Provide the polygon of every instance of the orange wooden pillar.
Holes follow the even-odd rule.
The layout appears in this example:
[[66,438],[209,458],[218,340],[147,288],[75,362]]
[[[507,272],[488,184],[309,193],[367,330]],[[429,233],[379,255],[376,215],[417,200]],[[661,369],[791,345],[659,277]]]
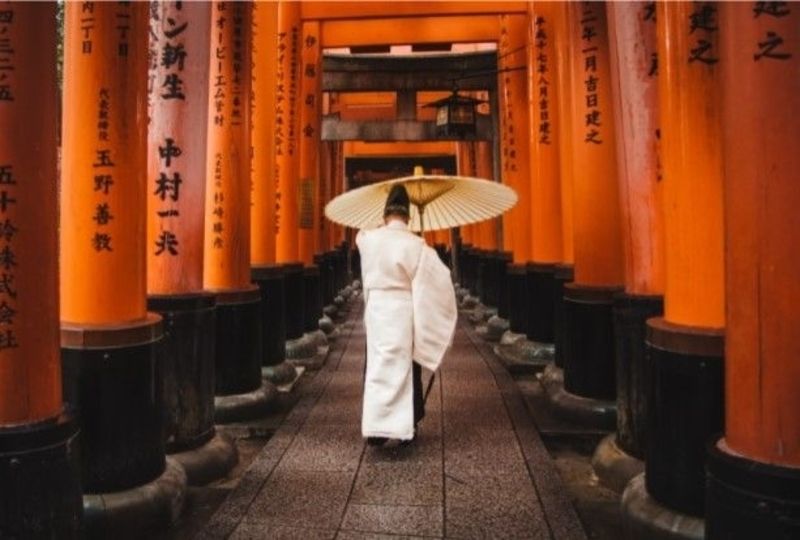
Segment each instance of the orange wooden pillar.
[[[300,162],[299,145],[300,136],[301,78],[302,50],[300,8],[300,2],[281,0],[278,4],[278,31],[275,45],[277,57],[275,123],[276,181],[276,210],[277,214],[276,247],[276,262],[283,264],[285,277],[285,296],[286,338],[289,343],[299,339],[304,335],[304,310],[303,265],[300,261],[299,236],[299,180],[298,171]],[[287,354],[294,345],[287,343]]]
[[554,365],[545,374],[551,373],[559,381],[563,375],[560,371],[563,366],[563,358],[566,347],[565,334],[564,285],[574,280],[574,238],[573,215],[573,147],[571,83],[572,79],[572,42],[570,38],[569,11],[569,2],[554,2],[552,15],[552,38],[554,42],[554,57],[555,75],[548,90],[556,90],[557,97],[554,101],[556,115],[562,128],[556,129],[559,151],[559,165],[562,243],[562,263],[556,266],[555,277],[555,293],[556,297],[554,335],[555,346]]
[[251,215],[251,265],[256,266],[273,264],[276,260],[276,128],[276,90],[277,56],[275,47],[278,30],[278,2],[260,2],[253,5],[253,38],[252,45],[253,67],[252,88],[253,96],[251,145],[253,149],[252,166]]
[[[150,49],[158,60],[150,64],[148,152],[147,157],[147,278],[148,308],[163,317],[170,331],[165,333],[163,363],[164,390],[166,409],[164,417],[166,449],[184,466],[190,483],[208,482],[208,467],[213,468],[215,456],[209,449],[214,448],[226,454],[229,467],[235,462],[235,449],[226,439],[214,436],[214,378],[215,296],[203,291],[203,244],[208,98],[208,82],[211,6],[207,3],[177,4],[162,2],[150,10]],[[181,83],[182,99],[161,91],[159,85],[177,76]],[[227,469],[223,467],[214,470],[214,476],[224,475]]]
[[[531,240],[531,263],[528,267],[528,299],[530,313],[527,338],[535,343],[550,344],[555,341],[555,313],[557,297],[556,266],[562,262],[562,238],[559,133],[561,125],[557,107],[559,97],[557,85],[558,69],[555,48],[555,26],[554,15],[558,7],[551,3],[529,4],[530,26],[528,74],[529,114],[528,139],[531,165],[530,216]],[[541,361],[548,361],[553,356],[548,348],[539,347]]]
[[299,149],[300,82],[299,77],[302,47],[301,38],[300,3],[282,0],[278,4],[278,31],[276,44],[277,60],[276,86],[275,129],[277,222],[276,243],[276,261],[281,262],[294,262],[299,260],[298,203],[298,183]]
[[[665,271],[664,316],[647,322],[647,345],[650,362],[647,406],[646,463],[644,482],[633,480],[627,489],[632,493],[629,502],[648,496],[674,515],[663,521],[664,525],[679,528],[693,522],[685,514],[699,517],[704,514],[705,448],[708,438],[722,429],[722,373],[724,306],[721,132],[718,93],[720,53],[718,45],[719,23],[717,2],[657,4],[659,110],[663,172]],[[627,519],[648,521],[637,514],[633,504],[625,508]]]
[[612,88],[617,134],[617,150],[622,242],[625,264],[625,291],[614,299],[614,317],[616,352],[617,408],[617,431],[604,439],[596,451],[593,461],[595,472],[604,484],[617,491],[622,491],[630,479],[643,470],[644,446],[646,427],[646,361],[645,336],[647,319],[662,314],[664,282],[662,180],[659,169],[658,144],[658,107],[656,19],[653,4],[642,2],[608,4]]
[[82,506],[77,450],[77,424],[63,409],[61,361],[59,355],[57,160],[58,95],[56,81],[55,4],[12,3],[3,1],[0,5],[0,33],[3,37],[0,58],[0,205],[0,266],[0,429],[0,483],[4,498],[0,518],[0,535],[19,538],[31,538],[44,531],[60,538],[78,538]]
[[796,361],[800,354],[796,333],[800,312],[800,288],[796,282],[800,265],[798,203],[797,173],[800,163],[795,140],[800,124],[794,112],[800,107],[800,79],[796,76],[800,59],[800,7],[794,3],[726,4],[720,8],[720,62],[722,93],[724,184],[726,312],[725,373],[725,437],[712,446],[707,466],[706,533],[710,539],[779,538],[800,538],[800,522],[797,518],[800,459],[800,369]]
[[[569,402],[564,404],[588,414],[590,421],[598,425],[613,427],[615,422],[615,353],[613,343],[612,307],[614,294],[621,290],[624,280],[618,193],[614,110],[611,92],[611,77],[605,4],[600,3],[570,3],[568,18],[571,60],[571,92],[563,96],[572,103],[571,138],[574,215],[574,282],[564,286],[565,317],[564,388],[569,393],[595,401]],[[594,404],[589,411],[584,407],[590,403]]]
[[310,265],[320,246],[320,220],[321,216],[320,197],[320,143],[322,95],[321,91],[322,59],[320,40],[320,21],[307,21],[302,24],[300,68],[299,100],[297,104],[299,111],[299,175],[298,182],[299,212],[298,219],[300,260]]
[[[162,333],[161,317],[146,311],[147,121],[147,66],[148,6],[143,4],[73,3],[65,4],[65,24],[61,188],[61,334],[66,400],[79,410],[82,429],[83,484],[86,493],[103,494],[140,487],[143,497],[152,498],[152,486],[143,486],[160,478],[182,478],[174,486],[179,494],[186,479],[176,464],[165,469],[162,414],[163,406],[160,353]],[[160,82],[159,92],[179,100],[184,89],[178,77]],[[125,514],[108,509],[104,520],[125,527]],[[143,524],[155,519],[163,523],[163,514],[134,517]],[[90,531],[104,525],[94,520],[88,524]],[[163,512],[163,506],[154,501],[153,512]]]
[[278,32],[278,2],[255,2],[253,6],[253,25],[252,48],[253,67],[252,80],[252,116],[251,137],[252,159],[250,245],[251,278],[261,289],[262,333],[262,372],[273,383],[284,383],[294,375],[294,369],[285,362],[286,323],[285,282],[283,267],[276,263],[277,202],[276,197],[276,132],[279,128],[276,121],[278,54],[276,47]]
[[[250,416],[267,405],[267,394],[261,380],[262,348],[261,295],[258,287],[251,284],[250,256],[251,98],[251,53],[252,5],[244,3],[213,2],[210,26],[211,37],[210,52],[205,214],[204,287],[215,294],[217,299],[215,363],[216,422],[224,422]],[[240,399],[243,394],[251,395],[252,399]]]
[[521,264],[529,261],[531,252],[530,225],[530,190],[528,132],[528,102],[526,70],[521,68],[527,66],[528,60],[527,50],[528,42],[528,15],[501,15],[500,36],[498,46],[498,81],[501,139],[501,169],[502,181],[514,189],[519,197],[518,204],[504,215],[503,226],[504,248],[513,252],[514,263]]
[[297,104],[299,120],[298,145],[299,156],[298,179],[298,220],[299,258],[306,266],[304,273],[304,324],[306,332],[315,335],[321,344],[325,338],[318,325],[323,317],[322,281],[327,278],[327,265],[314,257],[320,249],[321,201],[320,163],[322,94],[321,90],[322,54],[320,40],[320,21],[304,21],[300,38],[299,94]]

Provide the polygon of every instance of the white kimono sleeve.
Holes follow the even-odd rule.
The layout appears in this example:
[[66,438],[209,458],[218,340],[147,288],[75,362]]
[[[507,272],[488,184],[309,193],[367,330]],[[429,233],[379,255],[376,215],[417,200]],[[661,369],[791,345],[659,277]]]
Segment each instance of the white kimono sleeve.
[[428,246],[423,246],[417,269],[411,284],[413,309],[413,360],[433,372],[438,368],[453,339],[457,318],[457,307],[454,288],[449,269],[443,264],[435,250]]

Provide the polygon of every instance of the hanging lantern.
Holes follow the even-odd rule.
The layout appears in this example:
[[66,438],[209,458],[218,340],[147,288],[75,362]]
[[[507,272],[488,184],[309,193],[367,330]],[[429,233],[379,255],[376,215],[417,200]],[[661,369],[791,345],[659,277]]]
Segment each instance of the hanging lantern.
[[436,121],[436,134],[440,137],[456,137],[460,139],[476,134],[476,122],[477,118],[476,105],[485,101],[466,96],[459,95],[457,90],[454,90],[451,95],[446,98],[425,105],[425,107],[433,107],[437,108]]

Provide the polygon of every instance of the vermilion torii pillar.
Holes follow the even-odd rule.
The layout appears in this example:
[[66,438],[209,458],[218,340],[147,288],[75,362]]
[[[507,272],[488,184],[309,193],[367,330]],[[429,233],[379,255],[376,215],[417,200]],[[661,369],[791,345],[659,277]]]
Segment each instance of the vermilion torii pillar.
[[[304,272],[304,329],[308,337],[321,346],[327,343],[325,333],[319,328],[323,317],[321,280],[326,277],[326,265],[318,266],[313,263],[320,246],[320,221],[321,217],[320,198],[321,189],[320,174],[320,145],[322,94],[321,90],[322,58],[319,21],[307,21],[302,24],[299,78],[299,94],[297,104],[299,119],[298,148],[299,154],[298,184],[299,210],[298,216],[300,260],[307,266]],[[323,325],[327,329],[332,329],[326,317]]]
[[[648,372],[647,417],[645,477],[634,477],[623,496],[623,516],[638,538],[651,538],[664,528],[692,535],[702,531],[705,489],[705,447],[710,436],[722,430],[723,410],[722,398],[724,303],[721,129],[719,99],[719,70],[722,60],[717,42],[720,31],[717,2],[657,3],[659,111],[663,173],[665,283],[664,316],[647,322]],[[658,511],[663,519],[651,521],[652,511]]]
[[[79,412],[82,434],[81,449],[87,525],[91,534],[106,536],[134,525],[139,528],[165,524],[176,517],[174,502],[181,504],[186,480],[182,467],[169,460],[165,471],[163,431],[163,393],[160,354],[162,335],[161,317],[146,311],[147,119],[147,64],[148,6],[144,4],[96,3],[66,3],[65,22],[61,188],[61,338],[66,400]],[[177,78],[161,81],[160,93],[175,96],[182,94],[182,82]]]
[[321,213],[320,206],[320,143],[322,95],[321,89],[322,67],[322,56],[320,40],[320,21],[307,21],[302,24],[300,66],[299,100],[297,104],[299,119],[298,147],[299,153],[299,212],[298,219],[300,259],[307,265],[313,263],[313,256],[320,250],[320,234],[319,229]]
[[796,113],[800,107],[800,79],[797,75],[800,58],[800,5],[783,2],[754,2],[723,5],[720,9],[720,64],[722,92],[724,184],[726,313],[725,372],[725,436],[711,446],[707,466],[706,537],[711,539],[800,538],[800,489],[800,405],[797,326],[800,315],[800,289],[797,282],[800,259],[797,173],[800,161],[795,140],[800,126]]
[[316,353],[316,344],[304,338],[305,330],[304,308],[305,304],[303,264],[300,260],[298,214],[300,147],[301,68],[302,60],[302,25],[299,2],[280,0],[278,4],[278,28],[275,45],[277,55],[275,125],[274,139],[276,156],[276,209],[277,213],[276,250],[276,260],[283,265],[285,283],[286,357],[291,359],[311,357]]
[[595,453],[593,466],[602,483],[618,492],[623,491],[629,480],[643,470],[644,448],[646,424],[646,379],[645,336],[647,319],[662,314],[664,282],[662,176],[659,169],[658,144],[658,106],[656,17],[654,4],[645,2],[608,3],[608,19],[610,39],[612,87],[616,117],[618,170],[620,196],[622,244],[625,261],[625,291],[617,296],[614,304],[617,392],[617,432],[604,439]]
[[56,79],[56,16],[54,3],[0,3],[0,11],[0,127],[0,329],[0,482],[4,498],[0,510],[0,537],[33,538],[45,531],[56,538],[79,539],[82,509],[76,423],[63,409],[61,363],[59,355],[57,162],[58,97]]
[[500,15],[500,34],[498,44],[498,89],[502,155],[501,160],[501,170],[502,180],[516,191],[519,198],[516,206],[503,215],[503,234],[504,248],[512,253],[514,264],[508,268],[509,322],[510,338],[520,339],[516,334],[524,334],[528,326],[527,283],[527,265],[531,253],[529,147],[527,142],[528,132],[528,116],[527,71],[528,59],[527,51],[529,34],[528,29],[529,17],[525,15]]
[[285,283],[283,267],[276,263],[276,231],[277,227],[276,198],[276,103],[276,79],[278,54],[275,47],[278,29],[278,2],[255,2],[253,6],[253,30],[252,47],[253,65],[252,88],[252,120],[251,145],[252,149],[251,206],[251,270],[253,282],[257,283],[262,292],[262,374],[273,383],[280,384],[293,380],[295,373],[294,368],[285,363],[286,322]]
[[564,414],[598,426],[613,427],[615,423],[615,360],[612,307],[614,295],[622,289],[624,274],[617,179],[615,120],[613,106],[605,4],[592,2],[569,3],[568,25],[570,40],[571,92],[562,96],[572,102],[571,139],[574,213],[574,251],[575,259],[574,282],[564,286],[565,316],[564,391],[551,395],[560,406]]
[[555,311],[557,296],[556,267],[563,262],[560,169],[559,134],[562,124],[558,112],[559,95],[557,82],[559,68],[555,48],[555,13],[559,7],[551,3],[532,4],[529,32],[531,32],[529,55],[528,86],[530,119],[528,140],[531,159],[531,263],[528,269],[528,298],[530,309],[529,327],[527,333],[528,339],[536,344],[534,362],[542,365],[552,360],[555,325]]
[[250,184],[251,164],[250,153],[251,44],[252,4],[213,2],[210,25],[211,34],[206,179],[204,273],[204,288],[217,294],[215,404],[217,422],[231,421],[264,413],[276,390],[269,382],[262,384],[261,373],[262,358],[261,295],[259,288],[251,283],[250,258]]
[[555,75],[548,89],[556,90],[555,108],[554,112],[562,129],[556,128],[559,151],[559,165],[562,243],[562,263],[557,265],[554,272],[556,301],[554,312],[555,321],[554,328],[554,363],[545,368],[543,380],[547,386],[563,386],[563,359],[565,347],[565,334],[564,285],[572,281],[574,277],[573,187],[572,124],[573,115],[571,95],[572,61],[568,2],[554,2],[551,15],[552,19],[552,38],[553,42]]
[[[151,6],[150,21],[149,116],[147,185],[148,189],[147,288],[149,309],[159,313],[167,321],[164,343],[165,438],[167,451],[185,468],[189,483],[202,484],[225,474],[236,463],[236,449],[228,439],[215,435],[214,422],[215,336],[215,295],[203,291],[203,244],[208,98],[210,4],[159,2]],[[180,80],[180,92],[173,95],[162,90],[165,81]]]

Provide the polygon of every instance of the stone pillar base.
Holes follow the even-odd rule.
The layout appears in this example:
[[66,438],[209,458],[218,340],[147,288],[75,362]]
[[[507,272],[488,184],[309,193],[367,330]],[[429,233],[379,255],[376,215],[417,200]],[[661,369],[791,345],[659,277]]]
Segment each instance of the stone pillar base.
[[488,342],[500,342],[504,334],[508,331],[510,326],[508,320],[497,315],[490,317],[486,324],[486,331],[485,336],[481,336]]
[[312,358],[317,354],[317,344],[313,336],[304,333],[302,336],[296,339],[291,339],[286,341],[286,360],[302,360]]
[[703,519],[678,512],[663,505],[650,496],[645,487],[645,481],[644,474],[640,474],[632,479],[623,493],[621,501],[621,508],[623,527],[626,540],[703,540],[705,525]]
[[548,394],[556,392],[563,387],[563,369],[559,368],[554,362],[550,362],[538,376],[540,383]]
[[232,440],[226,435],[216,433],[214,437],[203,445],[197,448],[168,455],[182,466],[186,474],[188,484],[192,486],[204,485],[226,476],[238,462],[238,451]]
[[566,421],[590,428],[611,431],[616,428],[616,402],[592,399],[574,395],[564,389],[563,370],[550,363],[540,376],[540,381],[544,389],[549,404],[555,415]]
[[777,466],[751,460],[739,455],[730,450],[723,439],[709,447],[707,463],[706,500],[706,537],[711,540],[780,539],[800,538],[800,469]]
[[545,344],[533,342],[527,339],[524,334],[517,334],[510,331],[505,332],[499,343],[494,347],[494,351],[511,373],[540,372],[547,364],[553,360],[554,348],[552,344]]
[[277,397],[277,390],[271,382],[263,380],[261,386],[254,391],[240,394],[216,396],[214,401],[215,409],[215,422],[219,424],[248,420],[261,417],[270,412],[270,407],[275,401]]
[[331,319],[335,318],[337,316],[338,310],[334,303],[329,305],[323,307],[323,314],[330,318]]
[[461,302],[459,307],[466,310],[472,310],[477,306],[479,302],[478,298],[468,293],[464,297]]
[[70,540],[76,540],[81,537],[82,502],[81,495],[80,468],[78,457],[78,425],[67,413],[55,418],[33,424],[10,427],[0,427],[0,486],[3,502],[0,506],[0,538],[32,538],[49,537]]
[[285,361],[275,366],[266,366],[262,367],[262,377],[277,386],[280,386],[292,383],[297,377],[297,372],[294,366]]
[[83,495],[84,520],[87,534],[87,538],[98,539],[112,538],[118,535],[129,538],[131,531],[135,531],[143,537],[148,537],[148,532],[166,529],[176,522],[184,506],[187,482],[186,473],[177,461],[167,457],[165,471],[154,480],[146,484],[127,490],[109,493],[87,494]]
[[480,324],[485,322],[493,316],[497,316],[497,309],[493,307],[487,306],[479,302],[472,310],[468,317],[470,321],[474,324]]
[[613,433],[607,436],[600,442],[593,455],[592,464],[594,471],[602,485],[618,493],[622,493],[632,478],[644,472],[644,462],[637,458],[627,453],[618,445],[617,434]]
[[327,336],[331,336],[336,328],[332,320],[328,315],[325,314],[319,319],[318,323],[319,329]]

